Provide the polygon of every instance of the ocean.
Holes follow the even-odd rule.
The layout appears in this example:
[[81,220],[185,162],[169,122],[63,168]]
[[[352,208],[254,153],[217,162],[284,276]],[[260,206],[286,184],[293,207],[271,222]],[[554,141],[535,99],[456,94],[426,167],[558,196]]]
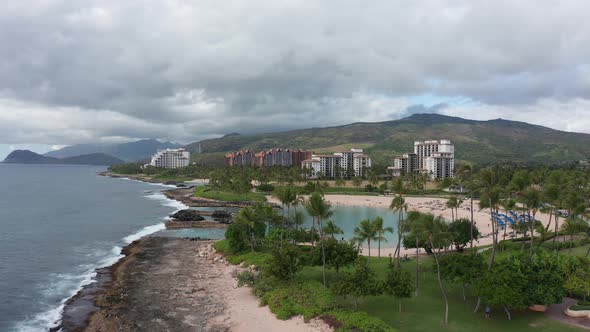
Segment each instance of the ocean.
[[65,300],[76,293],[82,286],[91,282],[96,268],[111,265],[121,258],[120,252],[122,247],[144,236],[156,233],[167,236],[199,236],[218,239],[223,236],[223,229],[202,230],[163,231],[165,218],[175,211],[186,207],[181,203],[167,199],[160,191],[171,186],[144,183],[131,180],[110,178],[97,175],[105,167],[66,165],[0,165],[0,331],[45,331],[58,324]]

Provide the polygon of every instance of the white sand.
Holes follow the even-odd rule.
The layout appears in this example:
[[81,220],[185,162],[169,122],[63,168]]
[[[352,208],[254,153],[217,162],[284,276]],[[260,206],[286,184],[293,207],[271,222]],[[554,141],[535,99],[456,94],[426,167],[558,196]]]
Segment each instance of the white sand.
[[332,330],[328,325],[317,319],[312,320],[308,323],[305,323],[302,317],[295,317],[285,321],[277,319],[267,306],[263,307],[259,307],[259,301],[253,294],[251,288],[244,287],[235,289],[228,298],[226,303],[229,307],[230,317],[232,324],[231,331],[238,332],[266,332],[283,331],[306,332],[327,332]]
[[[332,195],[328,194],[324,197],[334,206],[365,206],[381,208],[388,208],[393,200],[393,196],[374,196],[352,195]],[[408,205],[408,211],[417,211],[425,213],[431,213],[437,216],[441,216],[450,222],[452,215],[451,209],[446,207],[447,199],[427,197],[405,197],[405,200]],[[474,208],[474,221],[481,235],[480,239],[474,242],[474,246],[480,246],[492,244],[492,232],[489,209],[479,210],[479,201],[474,200],[473,204]],[[458,215],[454,218],[470,218],[470,200],[465,200],[458,209]],[[538,212],[535,217],[539,220],[546,226],[549,220],[549,215]],[[395,248],[381,248],[381,256],[387,256],[394,253]],[[402,248],[401,254],[415,255],[415,249],[406,249]],[[377,245],[371,245],[371,256],[377,256]],[[506,232],[506,239],[510,238],[511,229],[508,225]],[[275,198],[268,196],[268,200],[272,202],[279,203]],[[368,248],[363,248],[362,255],[368,255]],[[499,235],[499,240],[503,239],[503,230]],[[555,226],[553,219],[551,229]]]

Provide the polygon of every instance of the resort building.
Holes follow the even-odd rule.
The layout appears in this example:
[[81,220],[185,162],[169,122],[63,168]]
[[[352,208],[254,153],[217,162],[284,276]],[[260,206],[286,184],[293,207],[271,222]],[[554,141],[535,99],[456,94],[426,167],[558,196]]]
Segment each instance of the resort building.
[[225,166],[255,166],[262,167],[285,166],[295,166],[300,167],[303,160],[311,159],[313,153],[311,151],[307,151],[295,149],[284,149],[276,148],[269,150],[256,153],[249,150],[245,150],[230,153],[225,156]]
[[226,166],[248,166],[252,165],[252,164],[255,159],[255,155],[252,151],[248,150],[243,150],[233,153],[233,152],[226,155],[224,160]]
[[155,153],[152,157],[151,161],[149,165],[154,167],[171,169],[176,168],[185,167],[189,165],[190,161],[190,152],[184,149],[168,149],[164,150],[161,150]]
[[454,146],[452,145],[450,140],[439,140],[441,141],[433,140],[427,141],[418,141],[414,142],[414,152],[418,157],[418,169],[426,169],[425,164],[427,158],[438,152],[450,154],[454,159]]
[[426,160],[424,162],[425,167],[424,168],[432,179],[442,179],[454,176],[453,175],[454,167],[454,156],[450,153],[445,153],[437,152],[424,159]]
[[387,169],[395,176],[399,176],[410,173],[417,172],[424,172],[430,175],[432,179],[442,179],[453,176],[454,168],[454,147],[450,140],[431,140],[427,141],[418,141],[414,142],[414,153],[405,154],[394,158],[393,166]]
[[311,172],[310,177],[314,178],[319,177],[335,178],[336,177],[351,177],[355,176],[362,177],[366,169],[371,167],[371,158],[364,153],[362,149],[352,149],[349,151],[337,152],[331,155],[314,155],[310,158],[302,162],[302,167],[310,170]]
[[394,172],[393,176],[399,176],[410,173],[415,172],[418,168],[418,156],[414,153],[409,153],[394,158],[394,163],[393,168],[388,168]]
[[322,175],[321,170],[320,159],[315,156],[311,158],[303,161],[302,164],[302,168],[305,169],[309,170],[308,178],[316,178]]
[[356,177],[362,177],[365,175],[365,171],[366,169],[371,167],[371,159],[368,155],[364,154],[358,154],[353,157],[353,170]]

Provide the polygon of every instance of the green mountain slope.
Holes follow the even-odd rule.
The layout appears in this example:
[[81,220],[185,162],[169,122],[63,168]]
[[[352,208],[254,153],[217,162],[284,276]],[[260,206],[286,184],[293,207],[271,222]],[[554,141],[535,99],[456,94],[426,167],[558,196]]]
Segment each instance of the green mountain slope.
[[224,152],[246,149],[261,150],[276,147],[308,149],[325,152],[358,145],[365,148],[377,164],[390,164],[394,155],[413,151],[414,140],[449,139],[455,144],[456,159],[483,164],[506,162],[524,163],[533,162],[550,164],[590,158],[590,134],[566,132],[526,123],[499,119],[486,121],[477,121],[435,114],[415,114],[407,118],[393,121],[373,123],[355,123],[338,127],[317,128],[251,135],[230,134],[220,138],[206,140],[186,145],[187,150],[195,151],[200,142],[204,154],[194,155],[196,161],[207,163],[222,163]]

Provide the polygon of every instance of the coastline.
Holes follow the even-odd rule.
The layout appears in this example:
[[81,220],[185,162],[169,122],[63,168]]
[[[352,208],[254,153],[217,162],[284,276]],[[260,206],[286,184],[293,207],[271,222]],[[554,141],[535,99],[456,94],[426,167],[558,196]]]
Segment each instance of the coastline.
[[97,292],[89,299],[87,295],[81,294],[71,301],[74,302],[82,299],[94,301],[98,309],[90,314],[82,326],[73,327],[65,323],[59,327],[66,331],[165,331],[234,331],[238,332],[263,331],[327,332],[332,330],[318,318],[306,323],[300,316],[284,321],[277,319],[267,307],[260,307],[257,299],[247,287],[237,289],[233,274],[241,268],[230,264],[212,248],[213,241],[163,237],[146,237],[132,243],[124,249],[125,257],[108,269],[112,277],[102,290]]
[[[306,323],[301,316],[285,321],[277,319],[267,306],[259,307],[259,299],[255,297],[250,288],[236,288],[236,282],[232,275],[239,268],[228,263],[211,248],[212,241],[152,236],[139,231],[138,236],[131,235],[125,238],[129,244],[121,250],[121,257],[112,265],[96,269],[96,274],[91,283],[83,286],[76,294],[66,300],[58,326],[50,331],[130,331],[139,329],[149,331],[160,331],[166,327],[153,325],[138,327],[146,317],[154,317],[163,312],[151,312],[141,319],[133,316],[138,308],[155,308],[149,304],[170,301],[168,307],[176,315],[192,314],[185,319],[170,321],[173,330],[206,330],[248,332],[253,330],[264,331],[285,330],[299,332],[322,332],[333,331],[323,321],[316,319]],[[184,206],[188,199],[186,190],[192,188],[177,188],[160,191],[166,198]],[[157,279],[145,293],[132,293],[138,290],[132,285],[141,285],[143,281],[133,283],[129,276],[138,276]],[[137,302],[128,302],[128,294],[136,294],[138,299],[148,298],[157,285],[160,285],[160,297],[138,306]],[[178,302],[189,298],[197,298],[201,300],[180,306]],[[183,267],[185,278],[180,282],[177,277],[179,267]],[[155,324],[166,322],[167,316],[156,319]],[[218,280],[221,284],[207,285],[207,280]],[[177,271],[172,275],[161,277],[167,271]],[[155,267],[157,270],[140,270],[149,266]],[[146,182],[144,178],[131,180]],[[228,207],[223,201],[219,206]],[[161,228],[159,224],[146,227],[156,227]],[[172,260],[170,254],[178,254]],[[186,285],[193,285],[191,289],[185,288]],[[182,309],[174,312],[178,306]],[[244,205],[233,205],[240,208]],[[123,176],[114,178],[128,178]],[[205,283],[206,287],[198,282]],[[208,277],[198,278],[204,275]],[[198,313],[205,310],[203,314]]]

